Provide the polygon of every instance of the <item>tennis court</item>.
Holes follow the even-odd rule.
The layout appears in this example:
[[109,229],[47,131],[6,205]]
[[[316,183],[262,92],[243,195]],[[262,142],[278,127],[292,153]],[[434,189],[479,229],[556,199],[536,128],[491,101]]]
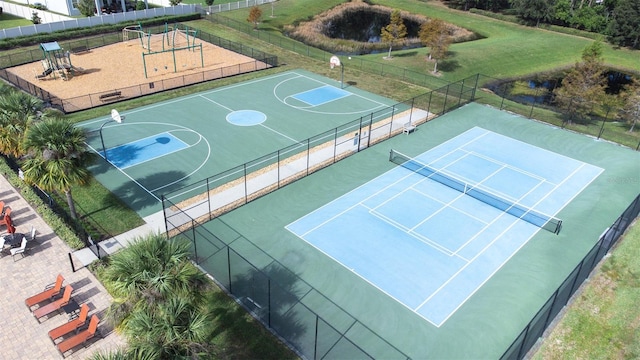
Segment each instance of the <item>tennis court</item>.
[[[412,159],[392,152],[392,157],[401,157],[400,167],[391,170],[288,225],[287,229],[435,325],[440,326],[507,261],[541,229],[547,227],[554,232],[560,232],[560,220],[553,217],[602,172],[600,168],[541,149],[480,128],[476,127]],[[530,157],[537,161],[523,161]]]
[[[195,230],[193,240],[198,264],[232,290],[237,297],[304,353],[321,358],[352,358],[362,356],[351,344],[376,358],[411,358],[420,359],[499,358],[555,290],[638,193],[637,178],[640,171],[640,153],[523,118],[473,102],[424,124],[415,133],[393,137],[206,223]],[[310,309],[321,317],[321,324],[304,309]],[[216,243],[198,233],[215,235]]]
[[[99,156],[106,159],[91,168],[97,179],[143,217],[161,210],[160,195],[286,147],[294,151],[301,141],[374,112],[380,118],[392,117],[392,111],[401,112],[404,104],[398,104],[391,110],[394,101],[351,87],[342,88],[337,81],[301,70],[297,70],[259,78],[241,83],[162,102],[121,113],[125,118],[123,123],[112,122],[108,116],[79,124],[91,131],[88,144]],[[352,139],[355,129],[342,128],[339,136]]]

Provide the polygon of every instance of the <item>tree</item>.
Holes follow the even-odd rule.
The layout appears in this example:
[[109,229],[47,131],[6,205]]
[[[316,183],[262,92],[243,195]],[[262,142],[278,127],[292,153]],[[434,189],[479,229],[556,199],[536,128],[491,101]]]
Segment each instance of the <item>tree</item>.
[[386,26],[382,28],[381,33],[381,38],[382,42],[389,44],[388,58],[391,58],[391,52],[394,45],[402,41],[407,35],[407,29],[404,23],[399,10],[392,10],[390,17],[390,23]]
[[212,6],[214,4],[214,0],[205,0],[205,4],[208,6]]
[[211,314],[206,308],[204,295],[209,283],[205,275],[189,261],[189,251],[190,243],[186,241],[168,240],[163,234],[156,234],[139,239],[126,248],[111,256],[110,264],[104,273],[104,278],[116,297],[108,313],[118,324],[122,324],[122,331],[128,338],[130,358],[168,359],[185,358],[196,358],[199,353],[212,351],[207,341],[211,327]]
[[32,14],[31,20],[33,24],[41,24],[42,21],[37,11],[33,11]]
[[89,152],[86,143],[86,135],[85,130],[74,126],[69,120],[54,117],[50,117],[36,123],[29,127],[25,137],[24,146],[28,153],[27,158],[23,164],[25,181],[36,185],[46,191],[61,191],[65,194],[71,217],[76,219],[77,215],[71,192],[73,186],[86,184],[92,176],[87,167],[93,160],[93,153]]
[[183,0],[169,0],[169,2],[171,6],[175,6],[183,2],[181,1]]
[[44,106],[41,100],[20,91],[6,91],[0,98],[0,153],[18,158],[24,155],[23,141],[28,127],[37,120],[44,114]]
[[624,104],[620,112],[619,116],[627,122],[630,126],[629,132],[631,133],[634,131],[635,127],[640,121],[640,81],[636,81],[633,85],[628,87],[621,95]]
[[521,19],[528,21],[535,21],[537,28],[541,22],[548,22],[554,18],[554,12],[555,0],[510,0],[512,8]]
[[77,5],[79,10],[81,14],[88,17],[93,16],[97,13],[95,2],[94,0],[79,0]]
[[176,359],[180,358],[189,359],[197,358],[201,354],[210,354],[214,348],[208,343],[212,327],[208,324],[213,320],[209,313],[204,311],[180,296],[175,296],[156,305],[152,311],[147,311],[140,309],[135,309],[129,317],[123,329],[123,333],[127,337],[131,358],[137,359],[141,358],[158,359]]
[[254,30],[257,30],[258,26],[259,23],[262,17],[262,10],[257,6],[253,6],[250,10],[247,20],[249,22],[253,24],[254,26]]
[[628,46],[636,49],[640,49],[640,2],[637,0],[619,0],[613,11],[613,19],[608,23],[607,32],[609,35],[609,41],[620,46]]
[[452,41],[449,35],[449,30],[447,24],[443,21],[439,19],[433,19],[421,25],[419,33],[419,37],[423,45],[424,45],[430,48],[429,58],[435,58],[434,71],[432,72],[437,73],[438,60],[441,60],[445,58],[449,47]]
[[602,42],[596,41],[584,49],[582,55],[582,61],[577,63],[571,68],[562,81],[561,86],[556,91],[557,99],[561,106],[567,108],[572,115],[575,113],[585,117],[595,103],[601,102],[605,95],[606,79],[604,75],[605,70],[602,57]]

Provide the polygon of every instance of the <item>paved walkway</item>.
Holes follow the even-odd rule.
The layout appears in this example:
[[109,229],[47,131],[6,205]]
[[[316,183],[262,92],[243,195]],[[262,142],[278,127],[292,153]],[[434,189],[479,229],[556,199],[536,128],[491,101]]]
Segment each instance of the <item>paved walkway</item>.
[[[5,253],[0,258],[0,309],[2,309],[2,321],[0,321],[0,335],[3,359],[35,359],[46,360],[63,358],[48,336],[48,331],[66,322],[67,318],[66,314],[54,314],[49,318],[43,317],[40,324],[23,302],[26,298],[42,291],[45,285],[54,282],[57,275],[62,274],[65,279],[65,285],[70,284],[74,289],[72,296],[79,303],[87,303],[90,309],[89,315],[96,314],[103,320],[105,309],[112,303],[112,298],[97,279],[85,267],[73,272],[71,268],[69,257],[70,249],[52,230],[9,183],[4,177],[0,175],[0,199],[8,206],[12,208],[12,217],[18,233],[28,233],[33,225],[37,230],[37,241],[24,258],[17,256],[15,263],[11,256]],[[126,344],[125,340],[104,322],[98,327],[104,337],[89,341],[86,347],[79,346],[67,354],[67,359],[84,359],[96,351],[109,351]],[[3,225],[0,231],[6,231]]]

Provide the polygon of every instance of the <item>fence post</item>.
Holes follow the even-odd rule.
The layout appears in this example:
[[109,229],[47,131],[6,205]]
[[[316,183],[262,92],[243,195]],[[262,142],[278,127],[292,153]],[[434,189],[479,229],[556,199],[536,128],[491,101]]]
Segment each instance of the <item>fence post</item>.
[[76,269],[75,269],[72,257],[72,253],[69,252],[68,255],[71,266],[72,272],[76,273]]

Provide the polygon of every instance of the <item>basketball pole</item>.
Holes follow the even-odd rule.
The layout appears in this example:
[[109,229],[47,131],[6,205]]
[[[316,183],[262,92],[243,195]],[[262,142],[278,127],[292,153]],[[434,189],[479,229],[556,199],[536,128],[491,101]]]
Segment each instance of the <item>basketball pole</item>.
[[104,159],[108,162],[107,153],[104,143],[103,135],[102,131],[105,125],[111,122],[123,123],[124,117],[119,115],[119,114],[114,108],[111,113],[112,118],[108,120],[103,123],[100,128],[99,131],[102,147]]

